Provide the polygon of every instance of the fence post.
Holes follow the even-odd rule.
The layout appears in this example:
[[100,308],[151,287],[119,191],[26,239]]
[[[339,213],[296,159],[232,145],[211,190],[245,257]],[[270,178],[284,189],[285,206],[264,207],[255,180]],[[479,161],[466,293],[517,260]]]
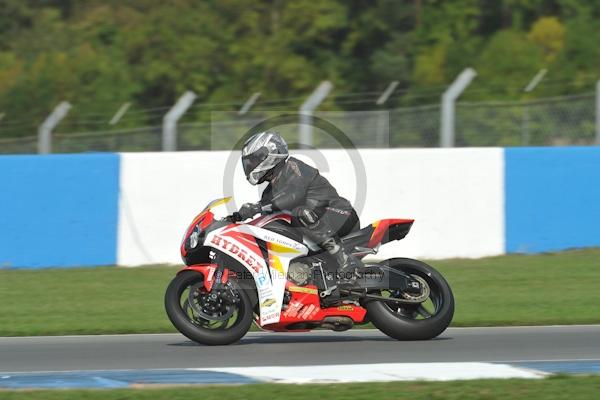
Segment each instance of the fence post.
[[299,127],[299,148],[311,148],[313,143],[312,126],[312,118],[313,112],[326,97],[332,89],[333,87],[332,83],[328,81],[322,81],[319,85],[304,102],[299,109],[300,118],[299,119],[300,126]]
[[188,109],[196,98],[196,94],[191,91],[186,91],[178,100],[172,108],[167,112],[163,118],[162,145],[162,151],[177,151],[177,130],[176,125],[178,121]]
[[38,128],[38,154],[49,154],[52,150],[52,131],[67,114],[71,107],[70,103],[63,101],[57,105],[51,113]]
[[114,125],[118,123],[119,121],[124,115],[128,110],[130,108],[131,104],[130,102],[125,102],[114,115],[109,122],[109,125]]
[[600,80],[598,80],[596,86],[596,145],[600,145]]
[[476,75],[476,71],[472,68],[466,68],[461,73],[442,95],[442,107],[440,135],[440,147],[454,147],[455,141],[455,101],[471,82]]
[[254,92],[251,97],[249,97],[238,112],[238,115],[243,115],[247,113],[254,105],[260,96],[262,94],[259,92]]
[[[523,122],[522,126],[523,130],[521,135],[521,139],[522,145],[526,146],[530,144],[530,117],[528,104],[526,101],[523,106]],[[543,68],[535,75],[524,89],[524,93],[529,93],[533,91],[541,81],[546,74],[548,69]]]
[[[389,131],[389,114],[382,110],[377,112],[377,120],[376,147],[380,148],[384,146],[384,139],[385,133],[384,131],[386,119],[387,116],[388,124],[388,133]],[[399,83],[398,81],[392,81],[385,90],[376,101],[376,105],[380,106],[384,105],[397,87]],[[388,141],[388,147],[389,145],[389,139]]]

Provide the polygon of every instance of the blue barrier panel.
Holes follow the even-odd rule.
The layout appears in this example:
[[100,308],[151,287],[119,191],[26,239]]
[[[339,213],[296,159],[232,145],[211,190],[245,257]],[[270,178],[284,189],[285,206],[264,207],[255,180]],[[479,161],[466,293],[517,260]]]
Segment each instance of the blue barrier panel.
[[26,268],[112,265],[116,263],[119,178],[119,154],[102,154],[27,156],[0,156],[0,184],[2,188],[0,199],[0,268]]
[[600,246],[600,147],[562,147],[560,148],[511,148],[505,150],[506,251],[530,253],[561,250],[571,248]]

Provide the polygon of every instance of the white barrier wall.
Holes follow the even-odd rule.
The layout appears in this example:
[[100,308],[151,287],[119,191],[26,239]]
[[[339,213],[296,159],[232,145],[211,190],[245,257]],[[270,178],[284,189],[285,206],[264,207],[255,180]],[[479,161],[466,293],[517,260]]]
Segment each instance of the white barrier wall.
[[[503,254],[505,246],[504,221],[504,163],[503,150],[498,148],[471,149],[406,149],[360,150],[359,154],[364,164],[367,179],[365,188],[357,181],[353,163],[345,150],[324,150],[320,152],[327,164],[317,154],[307,153],[298,156],[306,161],[316,160],[322,171],[343,196],[356,203],[357,193],[366,190],[364,208],[359,212],[363,226],[375,220],[385,218],[415,218],[416,222],[406,239],[383,246],[377,257],[403,256],[417,258],[479,257]],[[174,153],[139,153],[121,154],[120,200],[117,257],[119,265],[138,265],[158,263],[180,263],[179,246],[182,235],[189,222],[209,201],[219,197],[233,195],[238,204],[259,199],[259,191],[246,182],[238,162],[234,172],[233,194],[224,185],[224,178],[229,152],[178,152]]]

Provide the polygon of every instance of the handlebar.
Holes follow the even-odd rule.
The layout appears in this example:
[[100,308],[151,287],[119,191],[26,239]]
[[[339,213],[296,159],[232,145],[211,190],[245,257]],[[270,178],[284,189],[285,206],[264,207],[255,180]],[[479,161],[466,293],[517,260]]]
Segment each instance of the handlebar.
[[232,215],[229,215],[223,218],[223,220],[224,220],[234,223],[242,221],[242,219],[239,213],[239,212],[235,211]]
[[[243,221],[238,211],[237,211],[223,218],[224,221],[228,221],[232,223],[235,223]],[[266,215],[270,212],[262,212],[261,215]]]

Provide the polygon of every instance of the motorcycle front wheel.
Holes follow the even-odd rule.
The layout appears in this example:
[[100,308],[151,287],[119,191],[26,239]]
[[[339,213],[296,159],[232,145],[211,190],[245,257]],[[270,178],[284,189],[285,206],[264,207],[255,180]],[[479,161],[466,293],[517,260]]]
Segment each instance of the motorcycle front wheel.
[[383,297],[402,298],[420,302],[416,304],[405,304],[382,301],[371,301],[366,303],[367,315],[373,325],[387,335],[398,340],[427,340],[437,337],[448,327],[452,320],[455,306],[453,294],[449,285],[442,275],[432,267],[420,261],[406,258],[397,258],[383,261],[379,266],[388,274],[401,273],[410,275],[421,283],[422,289],[421,294],[410,294],[404,293],[397,288],[390,288],[379,293]]
[[168,286],[165,296],[165,310],[170,320],[177,330],[190,339],[198,343],[208,345],[225,345],[237,342],[248,332],[253,320],[253,312],[250,300],[245,292],[234,279],[230,279],[221,290],[213,290],[209,293],[204,286],[204,278],[201,273],[194,271],[184,271],[176,276]]

